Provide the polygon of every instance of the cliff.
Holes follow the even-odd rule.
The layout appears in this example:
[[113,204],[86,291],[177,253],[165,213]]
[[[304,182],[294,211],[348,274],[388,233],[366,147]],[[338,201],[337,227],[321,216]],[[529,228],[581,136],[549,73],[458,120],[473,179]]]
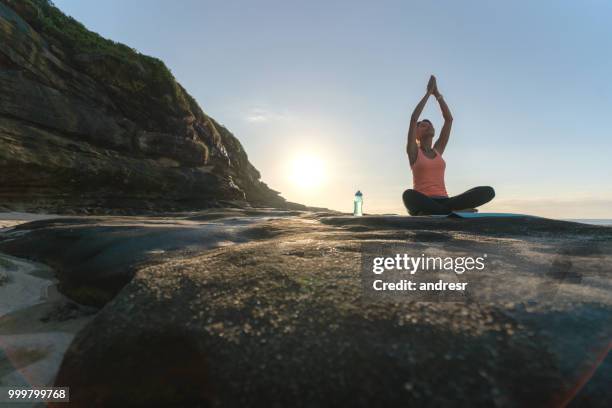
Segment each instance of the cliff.
[[92,32],[45,0],[0,0],[0,206],[15,210],[96,213],[178,210],[224,206],[242,206],[303,207],[286,201],[260,180],[260,174],[249,161],[246,153],[236,137],[202,110],[161,61],[104,38]]

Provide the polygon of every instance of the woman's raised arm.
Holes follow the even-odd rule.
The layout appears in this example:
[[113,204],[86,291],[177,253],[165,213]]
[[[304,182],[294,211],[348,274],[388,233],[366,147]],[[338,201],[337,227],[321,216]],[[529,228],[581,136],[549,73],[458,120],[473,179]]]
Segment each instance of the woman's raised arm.
[[449,139],[452,125],[453,119],[452,115],[443,97],[439,92],[437,88],[437,84],[434,76],[434,84],[432,93],[438,101],[444,120],[444,124],[442,128],[439,136],[437,140],[434,145],[434,147],[439,154],[442,155],[445,149]]
[[416,127],[420,116],[429,97],[432,93],[434,89],[435,83],[435,79],[432,74],[428,83],[427,87],[427,91],[415,108],[411,116],[407,138],[407,144],[406,149],[410,164],[413,165],[416,160],[418,152],[418,147],[416,141]]

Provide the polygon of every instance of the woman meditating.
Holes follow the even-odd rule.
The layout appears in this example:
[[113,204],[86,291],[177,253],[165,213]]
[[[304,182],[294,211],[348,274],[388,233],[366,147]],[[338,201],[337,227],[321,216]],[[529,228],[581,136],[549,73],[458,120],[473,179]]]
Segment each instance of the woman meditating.
[[[403,201],[410,215],[448,214],[454,211],[475,211],[476,207],[491,201],[495,195],[494,188],[486,186],[475,187],[457,196],[449,197],[445,187],[444,176],[446,164],[442,157],[449,139],[453,119],[450,111],[442,96],[438,91],[435,77],[432,75],[427,86],[427,92],[415,108],[410,121],[407,144],[407,152],[413,176],[413,189],[406,190],[403,194]],[[444,118],[444,123],[439,136],[432,148],[432,143],[435,132],[432,123],[426,119],[419,121],[419,118],[430,95],[434,95],[438,101]]]

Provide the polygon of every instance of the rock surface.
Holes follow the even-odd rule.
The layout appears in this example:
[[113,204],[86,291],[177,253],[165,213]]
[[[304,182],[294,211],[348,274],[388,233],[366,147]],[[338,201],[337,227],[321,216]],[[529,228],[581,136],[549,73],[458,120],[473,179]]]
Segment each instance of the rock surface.
[[201,208],[234,205],[247,205],[304,208],[296,204],[289,203],[259,180],[261,175],[250,163],[240,143],[231,132],[203,112],[192,97],[179,85],[161,61],[140,54],[126,46],[101,38],[44,0],[0,0],[0,202],[6,209],[52,212],[77,211],[81,213],[135,212]]
[[296,211],[226,209],[181,215],[138,217],[82,217],[47,219],[21,224],[5,234],[6,240],[0,243],[0,250],[16,256],[35,259],[53,267],[60,280],[60,289],[77,302],[100,307],[114,297],[123,286],[131,280],[137,267],[142,264],[165,259],[175,253],[191,253],[219,246],[242,242],[265,237],[253,224],[275,215],[289,216],[301,213]]
[[[54,266],[66,269],[78,258],[83,266],[66,276],[96,274],[96,264],[108,265],[108,255],[119,258],[119,264],[132,268],[124,284],[113,291],[114,296],[76,337],[64,357],[55,385],[70,385],[72,407],[133,406],[440,406],[444,405],[499,406],[610,406],[612,399],[608,383],[612,373],[612,361],[607,354],[612,336],[612,278],[610,274],[612,228],[533,218],[463,219],[383,216],[347,217],[327,213],[262,211],[246,219],[243,210],[217,210],[149,220],[130,217],[71,218],[25,224],[3,236],[0,250],[22,255],[29,248],[32,258],[56,261]],[[488,253],[488,267],[472,281],[480,281],[477,296],[464,302],[416,302],[409,299],[366,299],[360,270],[364,244],[401,245],[413,254],[430,253],[445,256]],[[242,227],[217,239],[215,245],[197,244],[204,237],[193,231],[242,222]],[[72,239],[71,257],[55,256],[45,243]],[[144,258],[128,251],[117,253],[114,244],[128,238],[143,244],[135,247]],[[172,248],[166,244],[177,240],[177,228],[185,228],[185,239]],[[162,258],[156,257],[157,250],[166,250]],[[160,223],[167,223],[167,230],[159,231]],[[85,246],[79,240],[95,241]]]

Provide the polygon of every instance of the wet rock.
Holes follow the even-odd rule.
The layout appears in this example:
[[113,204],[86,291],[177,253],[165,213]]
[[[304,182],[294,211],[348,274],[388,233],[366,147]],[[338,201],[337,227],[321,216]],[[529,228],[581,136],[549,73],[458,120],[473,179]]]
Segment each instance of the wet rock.
[[[240,209],[206,210],[195,213],[175,214],[171,216],[143,217],[70,217],[40,220],[22,224],[0,237],[0,251],[42,262],[52,267],[58,276],[60,291],[78,303],[100,307],[113,298],[133,277],[139,266],[161,261],[173,256],[180,256],[186,251],[200,251],[221,245],[274,237],[283,232],[272,226],[257,226],[261,221],[271,217],[291,217],[296,212],[271,209],[248,210]],[[216,220],[212,224],[207,220]]]
[[42,322],[63,322],[67,320],[76,319],[81,317],[94,315],[99,310],[96,308],[89,307],[68,301],[66,302],[59,302],[55,304],[53,309],[39,319]]
[[1,266],[0,269],[0,286],[1,286],[9,282],[9,278],[10,279],[7,271],[3,270]]

